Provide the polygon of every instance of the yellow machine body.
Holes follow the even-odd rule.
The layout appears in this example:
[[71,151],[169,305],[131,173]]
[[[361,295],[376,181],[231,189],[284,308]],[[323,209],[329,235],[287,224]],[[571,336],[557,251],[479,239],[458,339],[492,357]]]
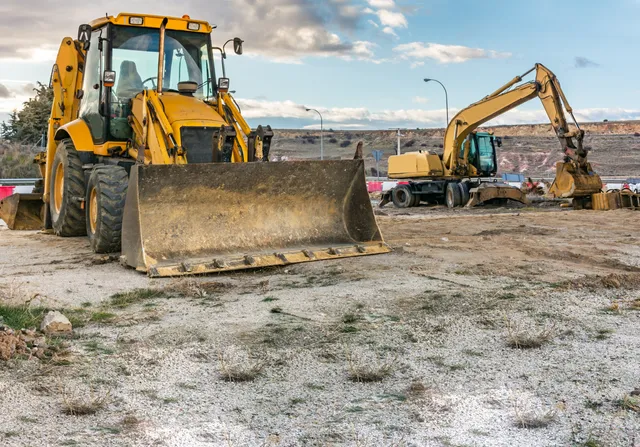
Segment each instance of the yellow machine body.
[[[64,38],[52,74],[54,99],[49,126],[47,149],[36,158],[44,178],[44,195],[6,198],[1,209],[13,229],[32,229],[51,224],[55,233],[67,237],[81,234],[81,217],[95,252],[111,252],[120,249],[127,264],[152,276],[171,276],[258,267],[389,252],[376,223],[367,191],[363,161],[294,162],[268,163],[273,130],[268,126],[251,129],[228,90],[229,78],[215,79],[214,50],[224,53],[224,48],[214,48],[208,35],[213,28],[207,23],[184,16],[180,18],[125,13],[101,18],[80,27],[78,40]],[[100,74],[104,51],[113,51],[120,41],[120,61]],[[138,70],[154,68],[149,61],[156,54],[157,61],[154,75],[144,80]],[[99,83],[88,87],[82,78],[99,72]],[[233,39],[235,53],[242,54],[241,39]],[[104,122],[106,138],[96,139]],[[101,93],[99,104],[93,91],[96,85]],[[100,113],[84,113],[90,106]],[[112,37],[118,33],[131,39]],[[101,39],[110,34],[109,43]]]
[[440,177],[444,176],[444,167],[441,159],[437,154],[426,152],[410,152],[396,156],[389,157],[388,166],[388,171],[390,178],[402,179],[407,178],[432,177]]

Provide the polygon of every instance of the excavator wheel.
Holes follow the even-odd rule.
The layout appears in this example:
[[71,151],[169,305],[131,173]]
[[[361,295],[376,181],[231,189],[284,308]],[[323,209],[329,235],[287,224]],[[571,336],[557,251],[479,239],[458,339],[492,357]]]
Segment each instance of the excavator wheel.
[[121,251],[122,220],[128,184],[128,176],[126,171],[123,167],[111,165],[95,167],[89,178],[86,197],[86,230],[92,250],[96,253],[112,253]]
[[462,202],[461,191],[457,183],[453,182],[447,184],[446,191],[446,203],[448,208],[452,208],[459,207]]
[[395,206],[399,208],[407,208],[413,206],[414,202],[414,196],[410,189],[407,185],[400,185],[395,188],[392,194],[392,199]]
[[418,194],[413,193],[412,195],[413,195],[412,207],[416,207],[420,206],[421,200],[421,196]]
[[59,143],[52,165],[50,191],[50,200],[49,204],[52,227],[56,235],[65,237],[82,236],[86,234],[85,212],[82,208],[82,203],[85,193],[85,185],[83,165],[71,139],[65,139]]
[[468,183],[462,183],[462,182],[458,184],[458,187],[460,191],[460,195],[461,199],[460,206],[464,206],[469,202],[470,198],[470,191]]

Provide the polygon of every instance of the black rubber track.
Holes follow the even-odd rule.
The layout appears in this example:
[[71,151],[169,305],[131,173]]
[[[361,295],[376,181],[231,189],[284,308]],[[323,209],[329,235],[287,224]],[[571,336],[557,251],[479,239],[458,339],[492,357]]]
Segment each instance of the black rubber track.
[[[50,185],[50,206],[52,227],[56,235],[64,237],[82,236],[86,235],[85,212],[82,208],[81,200],[85,195],[85,185],[83,165],[71,139],[64,139],[58,144],[52,167]],[[56,169],[60,163],[64,163],[64,188],[60,212],[55,213],[54,198]]]
[[[87,187],[86,206],[87,213],[86,222],[86,229],[92,250],[97,253],[113,253],[121,251],[122,221],[128,185],[128,176],[126,171],[123,167],[110,165],[95,167],[90,175]],[[91,192],[95,187],[97,195],[97,208],[98,212],[95,233],[92,234],[89,215],[91,206],[90,202]]]

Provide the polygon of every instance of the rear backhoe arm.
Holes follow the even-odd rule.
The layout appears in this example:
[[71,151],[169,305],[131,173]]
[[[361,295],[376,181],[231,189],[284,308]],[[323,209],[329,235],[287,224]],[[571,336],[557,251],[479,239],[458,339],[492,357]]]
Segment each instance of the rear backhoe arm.
[[[574,117],[572,109],[567,100],[555,75],[542,64],[536,64],[533,68],[522,75],[517,76],[499,89],[477,102],[459,112],[448,125],[445,134],[443,164],[447,175],[463,175],[466,168],[461,166],[460,151],[462,144],[469,134],[482,124],[532,99],[537,96],[541,101],[549,119],[560,141],[564,154],[581,168],[587,168],[587,151],[583,149],[582,144],[584,133],[580,128]],[[535,70],[537,79],[512,89],[511,88],[522,81],[524,77]],[[570,131],[563,108],[570,114],[577,129]]]

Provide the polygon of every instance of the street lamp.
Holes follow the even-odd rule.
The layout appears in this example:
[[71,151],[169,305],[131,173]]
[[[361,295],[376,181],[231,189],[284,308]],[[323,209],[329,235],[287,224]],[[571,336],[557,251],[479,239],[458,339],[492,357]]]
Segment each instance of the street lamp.
[[433,81],[438,83],[441,85],[445,92],[446,110],[446,122],[444,127],[446,128],[448,126],[449,122],[449,113],[448,98],[448,94],[446,89],[444,85],[439,81],[435,79],[426,78],[425,77],[424,82],[428,82]]
[[307,112],[312,111],[316,112],[320,117],[321,123],[320,135],[321,143],[321,160],[323,160],[323,119],[322,115],[318,110],[309,108],[305,108]]

